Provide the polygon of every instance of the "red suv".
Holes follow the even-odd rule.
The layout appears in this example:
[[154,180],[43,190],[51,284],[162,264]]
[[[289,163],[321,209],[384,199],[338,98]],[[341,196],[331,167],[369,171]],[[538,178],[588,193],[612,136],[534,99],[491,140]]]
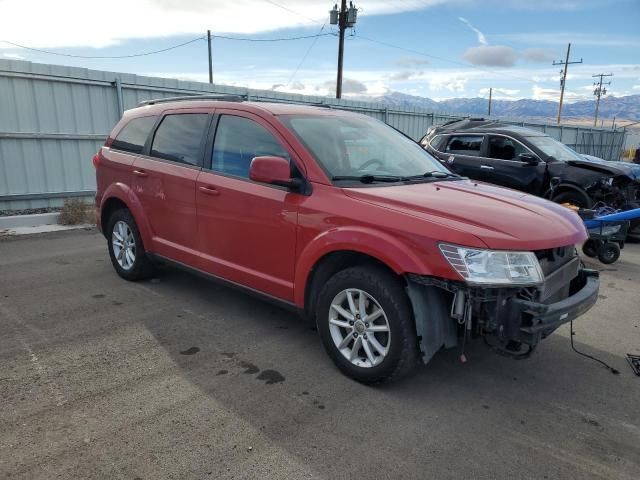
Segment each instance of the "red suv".
[[523,193],[471,181],[448,170],[412,140],[382,122],[357,114],[321,107],[247,102],[235,97],[191,98],[154,100],[126,112],[94,159],[97,173],[97,224],[107,239],[110,257],[117,274],[130,281],[149,277],[157,260],[193,270],[293,308],[315,323],[327,351],[340,370],[359,381],[370,384],[409,373],[420,360],[427,363],[440,348],[459,346],[462,356],[467,337],[483,336],[495,349],[514,357],[527,356],[544,336],[593,307],[600,287],[597,272],[583,268],[574,246],[587,238],[580,217],[562,206]]

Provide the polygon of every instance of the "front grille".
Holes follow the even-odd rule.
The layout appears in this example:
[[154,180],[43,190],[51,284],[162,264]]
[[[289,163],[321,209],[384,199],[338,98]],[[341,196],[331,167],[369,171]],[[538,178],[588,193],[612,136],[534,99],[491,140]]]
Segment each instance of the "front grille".
[[542,270],[545,276],[553,272],[577,256],[577,252],[574,246],[573,245],[567,246],[555,248],[535,251],[535,254],[538,260]]
[[568,297],[570,290],[570,282],[577,276],[579,265],[579,261],[575,247],[571,245],[557,248],[536,251],[535,253],[545,277],[545,281],[539,293],[539,300],[547,304],[556,302]]

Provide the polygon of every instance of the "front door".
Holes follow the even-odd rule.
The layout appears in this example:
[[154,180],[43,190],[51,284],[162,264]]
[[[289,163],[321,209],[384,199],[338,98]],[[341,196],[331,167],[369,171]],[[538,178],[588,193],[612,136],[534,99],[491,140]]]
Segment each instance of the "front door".
[[205,169],[198,175],[196,193],[198,216],[199,248],[202,253],[202,269],[214,275],[288,301],[293,301],[293,289],[298,203],[304,197],[285,188],[254,182],[249,179],[249,166],[254,156],[269,155],[283,157],[291,161],[292,153],[275,129],[260,118],[244,112],[217,110],[218,115],[211,157],[205,160]]
[[520,159],[520,154],[529,154],[538,157],[524,145],[513,138],[501,135],[489,135],[487,144],[486,157],[482,163],[485,169],[485,181],[499,185],[534,194],[539,194],[545,178],[546,163],[542,161],[536,165],[530,164]]
[[186,264],[195,264],[199,258],[197,250],[196,179],[200,171],[210,117],[208,113],[178,113],[172,112],[162,118],[144,155],[136,158],[133,167],[133,187],[143,206],[152,231],[152,244],[147,249],[152,252]]

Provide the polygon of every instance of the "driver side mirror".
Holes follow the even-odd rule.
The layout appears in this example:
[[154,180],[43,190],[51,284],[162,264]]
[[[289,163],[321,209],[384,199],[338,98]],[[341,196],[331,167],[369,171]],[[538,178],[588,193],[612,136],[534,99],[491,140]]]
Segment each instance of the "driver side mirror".
[[521,153],[519,156],[519,160],[527,164],[528,165],[537,165],[540,163],[540,159],[536,156],[532,154],[528,153]]
[[299,188],[302,184],[301,180],[297,178],[292,178],[290,162],[285,158],[274,156],[259,156],[252,159],[249,170],[249,178],[254,181],[264,183],[287,187],[293,189]]

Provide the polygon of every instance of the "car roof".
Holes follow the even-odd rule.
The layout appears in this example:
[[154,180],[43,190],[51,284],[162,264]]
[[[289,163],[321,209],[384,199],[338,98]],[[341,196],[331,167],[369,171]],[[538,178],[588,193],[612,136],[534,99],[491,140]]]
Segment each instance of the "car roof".
[[474,133],[478,134],[485,133],[500,133],[510,135],[517,135],[525,137],[538,136],[546,136],[545,133],[529,128],[514,125],[510,125],[496,120],[486,120],[482,118],[470,118],[450,122],[436,127],[433,133],[440,134],[467,133]]
[[126,115],[133,117],[159,114],[167,110],[176,109],[189,109],[210,108],[231,109],[244,111],[258,114],[285,115],[291,114],[320,116],[323,115],[358,115],[358,114],[332,108],[329,106],[320,106],[270,102],[238,101],[232,101],[205,99],[183,100],[174,101],[166,101],[139,106],[126,111]]

